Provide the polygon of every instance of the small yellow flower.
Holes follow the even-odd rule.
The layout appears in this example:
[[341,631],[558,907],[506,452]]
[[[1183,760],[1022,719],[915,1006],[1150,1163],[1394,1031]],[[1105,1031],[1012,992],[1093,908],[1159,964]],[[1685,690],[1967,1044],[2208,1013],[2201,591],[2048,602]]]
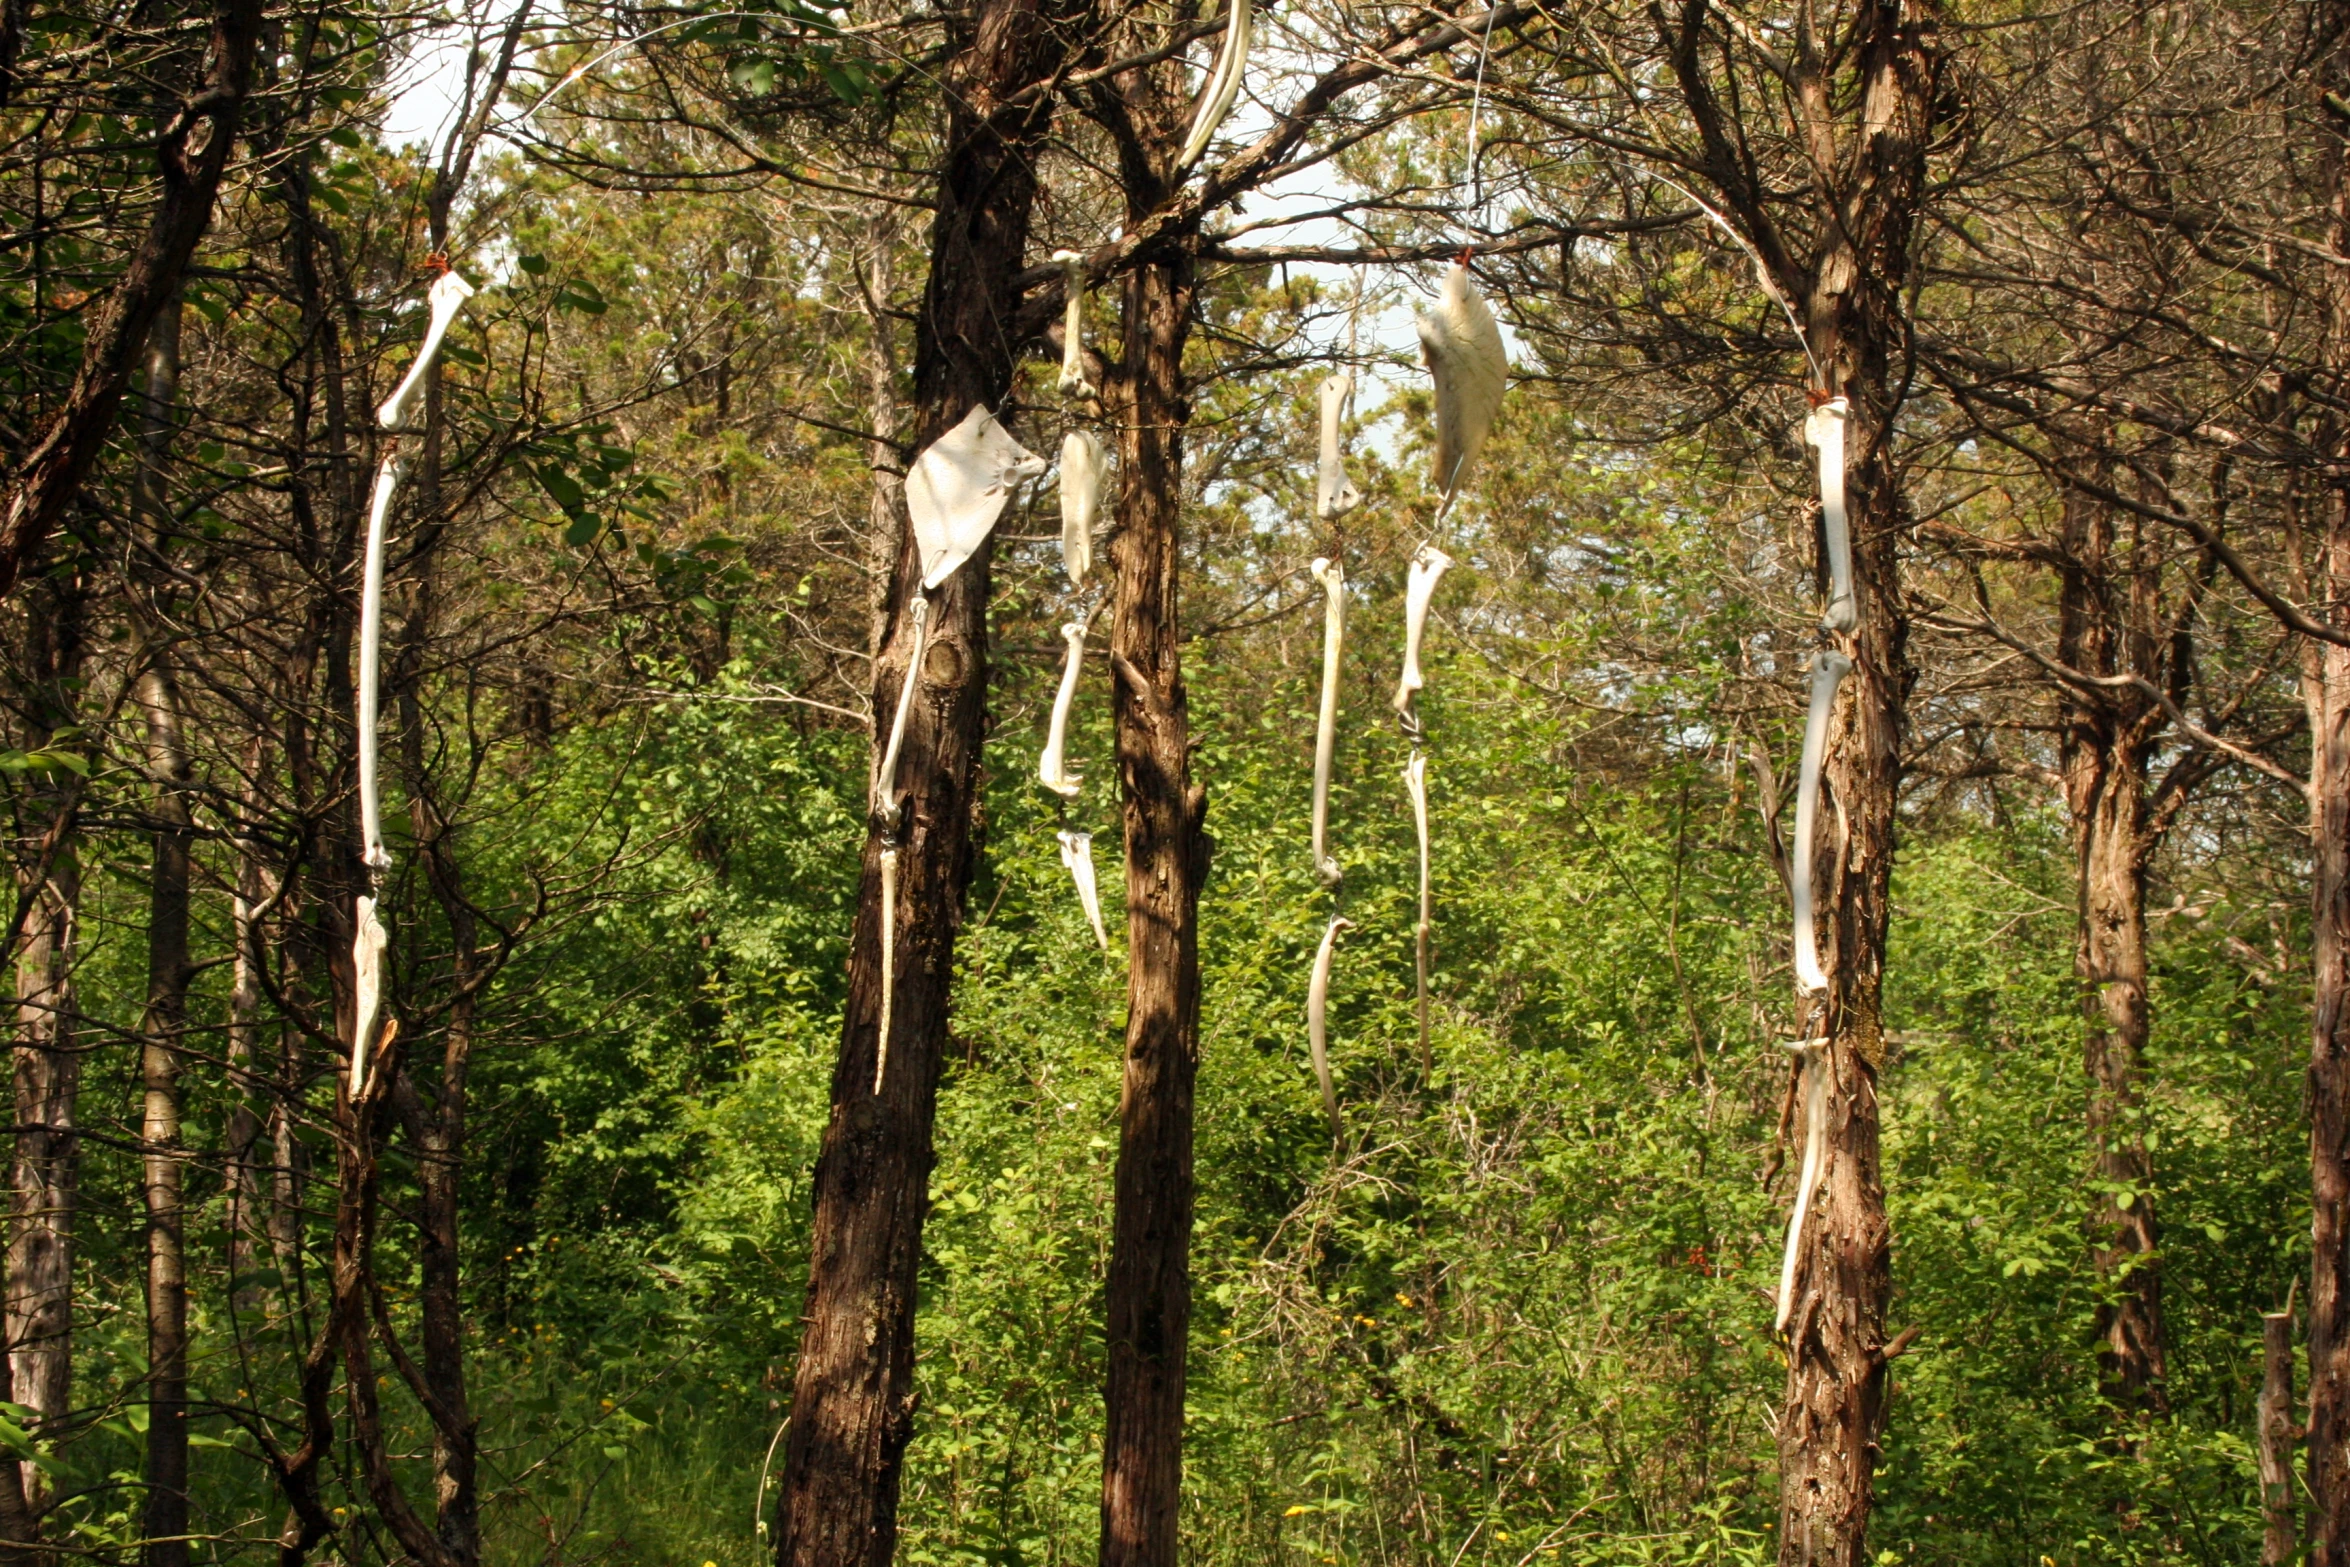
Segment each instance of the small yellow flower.
[[1293,1517],[1309,1513],[1313,1510],[1310,1506],[1300,1504],[1291,1506],[1284,1512],[1283,1517]]
[[1398,1305],[1406,1309],[1414,1308],[1414,1300],[1409,1294],[1400,1293],[1395,1297]]

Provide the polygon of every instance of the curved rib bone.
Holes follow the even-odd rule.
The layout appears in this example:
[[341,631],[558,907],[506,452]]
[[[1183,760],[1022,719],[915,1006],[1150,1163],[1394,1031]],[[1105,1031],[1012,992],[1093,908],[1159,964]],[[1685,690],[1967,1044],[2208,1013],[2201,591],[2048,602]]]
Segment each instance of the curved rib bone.
[[875,777],[872,790],[872,808],[876,814],[894,820],[896,809],[896,776],[909,716],[918,689],[925,654],[929,605],[926,595],[918,593],[911,607],[913,644],[884,756]]
[[1406,614],[1406,641],[1402,674],[1392,704],[1397,712],[1408,719],[1412,713],[1416,693],[1426,685],[1420,662],[1420,653],[1428,612],[1437,583],[1453,561],[1433,544],[1422,544],[1412,559],[1408,576]]
[[1084,290],[1086,271],[1083,254],[1072,249],[1053,252],[1049,259],[1063,269],[1065,296],[1064,332],[1064,352],[1057,390],[1063,398],[1085,398],[1095,396],[1097,389],[1085,378],[1082,343]]
[[1830,716],[1839,686],[1852,667],[1850,658],[1835,650],[1821,650],[1812,661],[1810,702],[1800,765],[1791,884],[1794,932],[1794,965],[1797,983],[1805,992],[1823,993],[1829,981],[1819,962],[1814,927],[1815,836],[1822,769]]
[[1355,927],[1343,917],[1333,917],[1327,927],[1314,960],[1309,986],[1308,1015],[1310,1057],[1316,1074],[1334,1143],[1341,1137],[1342,1128],[1327,1047],[1327,996],[1336,940],[1341,931]]
[[1318,876],[1326,887],[1336,888],[1343,874],[1338,862],[1327,850],[1328,810],[1344,640],[1345,601],[1342,565],[1327,558],[1317,558],[1311,564],[1312,575],[1325,586],[1326,598],[1323,668],[1314,765],[1311,854]]
[[1064,757],[1068,721],[1080,673],[1086,628],[1082,620],[1064,623],[1061,631],[1067,643],[1064,667],[1052,711],[1047,741],[1040,756],[1038,775],[1043,786],[1065,798],[1074,799],[1081,790],[1081,778],[1068,771]]
[[409,432],[421,427],[411,422],[412,405],[439,353],[446,333],[463,304],[475,292],[472,286],[452,270],[438,277],[427,294],[431,315],[418,355],[400,385],[376,412],[380,429],[392,432]]
[[880,946],[882,991],[873,1093],[878,1097],[882,1091],[891,1040],[895,982],[894,954],[899,850],[893,842],[882,847],[879,859],[880,887]]
[[1250,39],[1252,17],[1250,0],[1230,0],[1226,33],[1215,65],[1176,165],[1177,170],[1188,168],[1206,149],[1212,137],[1236,100],[1243,77]]
[[1466,484],[1506,390],[1509,359],[1497,325],[1463,263],[1455,262],[1447,272],[1434,310],[1418,317],[1417,328],[1424,359],[1435,382],[1437,438],[1433,479],[1443,498],[1437,514],[1441,520]]
[[1108,459],[1107,449],[1098,436],[1089,431],[1073,431],[1065,436],[1060,453],[1060,501],[1062,524],[1062,548],[1065,570],[1072,586],[1081,584],[1090,568],[1093,529],[1097,519]]
[[1857,623],[1846,493],[1846,429],[1849,413],[1848,399],[1835,396],[1810,411],[1804,424],[1804,440],[1816,450],[1823,531],[1831,578],[1830,598],[1822,617],[1822,626],[1834,631],[1849,632]]
[[1803,1233],[1813,1194],[1821,1176],[1827,1104],[1826,1038],[1815,1038],[1788,1047],[1798,1058],[1804,1089],[1805,1144],[1795,1201],[1787,1229],[1773,1332],[1781,1335],[1786,1331],[1793,1308],[1793,1289]]
[[1343,467],[1343,421],[1353,396],[1354,383],[1351,371],[1340,371],[1325,379],[1320,390],[1320,440],[1316,503],[1316,517],[1324,521],[1336,520],[1359,504],[1363,497]]
[[1091,852],[1092,834],[1061,829],[1057,834],[1061,861],[1072,877],[1084,912],[1102,951],[1108,952],[1109,946],[1100,908],[1097,879]]
[[975,404],[954,428],[925,448],[908,470],[905,488],[909,514],[920,552],[924,591],[934,590],[983,544],[1018,484],[1042,474],[1049,465],[1018,443],[983,405]]

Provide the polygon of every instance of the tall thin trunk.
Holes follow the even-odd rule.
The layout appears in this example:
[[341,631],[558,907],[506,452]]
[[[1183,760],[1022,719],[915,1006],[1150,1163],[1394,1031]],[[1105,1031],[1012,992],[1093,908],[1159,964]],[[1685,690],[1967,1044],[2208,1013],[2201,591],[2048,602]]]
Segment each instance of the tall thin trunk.
[[892,338],[893,322],[888,312],[899,226],[898,210],[892,206],[878,211],[866,235],[874,249],[862,279],[870,333],[865,359],[869,427],[873,437],[868,446],[871,481],[866,558],[870,625],[868,655],[878,658],[890,624],[892,569],[896,559],[903,508],[904,459],[896,444],[899,432],[898,365]]
[[[1110,657],[1117,677],[1116,742],[1124,816],[1129,957],[1127,1031],[1111,1250],[1106,1288],[1107,1374],[1099,1560],[1103,1567],[1173,1567],[1177,1560],[1184,1405],[1191,1302],[1188,1256],[1194,1212],[1194,1093],[1199,1041],[1198,895],[1204,869],[1204,793],[1189,781],[1187,699],[1181,672],[1179,603],[1183,436],[1189,415],[1181,363],[1194,309],[1197,233],[1186,228],[1124,278],[1122,356],[1107,389],[1120,444],[1120,478],[1112,552],[1117,584]],[[1189,115],[1175,67],[1132,71],[1114,84],[1133,137],[1121,162],[1130,225],[1150,216],[1170,194],[1165,173],[1181,145]]]
[[2295,1417],[2292,1314],[2289,1310],[2263,1315],[2263,1380],[2257,1404],[2257,1461],[2264,1521],[2262,1567],[2282,1567],[2296,1559],[2299,1508],[2292,1476],[2292,1453],[2297,1434]]
[[[788,1567],[886,1567],[894,1552],[901,1459],[912,1430],[913,1317],[939,1074],[946,1044],[953,949],[971,869],[987,660],[986,618],[991,552],[983,547],[935,593],[918,705],[909,716],[898,786],[906,799],[902,823],[876,819],[865,847],[843,1034],[817,1173],[811,1268],[779,1496],[778,1561]],[[1039,156],[1052,117],[1048,92],[1015,111],[1004,100],[1049,73],[1065,44],[1032,0],[976,0],[952,13],[947,127],[915,361],[916,438],[926,445],[980,403],[995,407],[1009,389],[1017,350],[1015,332]],[[875,764],[883,750],[911,650],[911,607],[922,577],[915,542],[901,521],[889,595],[889,629],[874,668]],[[899,842],[898,928],[884,932],[880,917],[881,853],[893,834]],[[877,1087],[883,941],[896,944],[886,1073]]]

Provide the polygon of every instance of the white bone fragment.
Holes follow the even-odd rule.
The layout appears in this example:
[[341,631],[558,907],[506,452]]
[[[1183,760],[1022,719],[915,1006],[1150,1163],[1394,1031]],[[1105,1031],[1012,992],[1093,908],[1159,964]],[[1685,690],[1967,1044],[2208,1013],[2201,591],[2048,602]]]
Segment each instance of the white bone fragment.
[[1090,569],[1093,530],[1097,520],[1108,460],[1107,448],[1092,431],[1072,431],[1064,437],[1060,457],[1060,503],[1062,523],[1061,543],[1065,569],[1072,586],[1081,584]]
[[426,333],[417,356],[400,385],[377,411],[378,427],[391,432],[409,432],[421,427],[411,421],[413,404],[439,354],[448,329],[464,303],[476,291],[454,271],[444,272],[432,285],[428,293],[430,316]]
[[1416,1007],[1420,1044],[1424,1067],[1430,1055],[1430,1037],[1428,997],[1431,959],[1432,918],[1431,862],[1425,754],[1415,747],[1407,763],[1404,777],[1412,802],[1418,849],[1419,903],[1415,935]]
[[1043,786],[1065,798],[1074,799],[1081,790],[1082,779],[1068,770],[1064,755],[1069,717],[1080,674],[1086,629],[1082,620],[1064,623],[1061,629],[1067,644],[1064,667],[1052,711],[1046,744],[1040,756],[1038,775]]
[[390,869],[390,859],[383,840],[378,780],[379,679],[383,581],[389,513],[406,464],[395,446],[381,461],[374,486],[364,552],[357,685],[358,784],[361,810],[362,858],[370,870],[379,873]]
[[1788,1327],[1793,1307],[1794,1284],[1803,1233],[1812,1199],[1821,1175],[1828,1097],[1827,1038],[1815,1038],[1787,1047],[1797,1055],[1804,1088],[1804,1152],[1792,1211],[1786,1233],[1773,1332],[1783,1334]]
[[1848,399],[1835,396],[1810,411],[1804,424],[1804,440],[1817,451],[1817,471],[1822,510],[1822,524],[1831,577],[1830,600],[1823,614],[1822,625],[1832,631],[1849,632],[1857,622],[1846,492],[1846,432],[1849,414]]
[[1444,500],[1437,515],[1444,515],[1465,486],[1507,388],[1508,356],[1497,325],[1463,263],[1455,262],[1446,273],[1434,310],[1417,317],[1417,328],[1424,359],[1435,382],[1437,438],[1433,479]]
[[918,593],[911,607],[913,643],[883,759],[874,779],[872,794],[872,808],[876,812],[892,819],[890,831],[895,832],[896,779],[901,751],[913,702],[918,691],[925,653],[929,604],[926,596]]
[[1044,472],[1049,464],[1020,445],[983,405],[974,404],[963,420],[922,452],[909,469],[905,487],[909,512],[920,553],[925,591],[936,589],[984,543],[1017,485]]
[[1336,520],[1359,504],[1363,497],[1343,467],[1343,423],[1353,396],[1354,383],[1351,371],[1340,371],[1325,379],[1320,390],[1320,440],[1316,503],[1316,518],[1325,521]]
[[1228,23],[1216,64],[1206,85],[1184,145],[1175,165],[1179,169],[1189,168],[1206,149],[1214,133],[1234,104],[1242,83],[1250,41],[1252,17],[1250,0],[1230,0]]
[[881,905],[880,916],[881,998],[874,1091],[877,1098],[882,1091],[891,1040],[895,982],[894,950],[899,852],[893,842],[882,848],[879,859]]
[[1810,702],[1800,764],[1791,893],[1794,925],[1793,960],[1798,986],[1815,995],[1828,989],[1828,979],[1819,962],[1814,927],[1815,836],[1822,769],[1830,717],[1839,686],[1852,667],[1850,658],[1835,650],[1821,650],[1812,661]]
[[378,917],[376,898],[362,893],[355,902],[354,966],[355,1020],[351,1052],[350,1095],[356,1100],[365,1088],[369,1053],[380,1008],[385,951],[388,945],[388,933]]
[[1352,922],[1342,917],[1332,917],[1318,948],[1311,972],[1308,1001],[1309,1046],[1312,1065],[1316,1074],[1334,1142],[1341,1136],[1342,1127],[1327,1047],[1327,999],[1335,942],[1341,931],[1354,928]]
[[1053,252],[1050,259],[1063,268],[1065,289],[1064,354],[1057,389],[1063,398],[1086,398],[1096,395],[1096,389],[1084,376],[1082,340],[1085,263],[1082,254],[1072,249]]
[[1312,816],[1312,857],[1317,874],[1325,886],[1337,887],[1343,873],[1337,859],[1327,851],[1328,811],[1344,642],[1345,598],[1342,564],[1326,558],[1316,558],[1311,565],[1312,575],[1325,587],[1326,599],[1322,679],[1315,751]]
[[1072,877],[1083,909],[1101,950],[1108,952],[1109,945],[1100,907],[1097,878],[1091,851],[1092,834],[1062,830],[1057,833],[1061,861]]
[[1402,674],[1392,704],[1399,714],[1410,715],[1416,693],[1426,685],[1419,658],[1427,619],[1436,585],[1453,561],[1433,544],[1422,544],[1411,561],[1407,583],[1406,640]]

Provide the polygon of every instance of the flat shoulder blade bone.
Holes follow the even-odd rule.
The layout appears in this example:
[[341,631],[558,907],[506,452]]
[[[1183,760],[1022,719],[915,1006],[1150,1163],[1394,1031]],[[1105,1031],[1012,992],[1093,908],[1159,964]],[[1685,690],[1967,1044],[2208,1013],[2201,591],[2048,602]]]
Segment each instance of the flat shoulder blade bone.
[[1046,471],[1046,462],[1020,445],[984,406],[975,404],[959,424],[925,449],[910,467],[906,483],[908,507],[921,557],[924,591],[934,590],[983,545],[1017,485]]
[[1437,439],[1433,478],[1447,511],[1468,481],[1506,390],[1508,365],[1506,349],[1496,323],[1464,265],[1456,261],[1447,272],[1434,309],[1418,317],[1417,327],[1424,358],[1435,384]]

